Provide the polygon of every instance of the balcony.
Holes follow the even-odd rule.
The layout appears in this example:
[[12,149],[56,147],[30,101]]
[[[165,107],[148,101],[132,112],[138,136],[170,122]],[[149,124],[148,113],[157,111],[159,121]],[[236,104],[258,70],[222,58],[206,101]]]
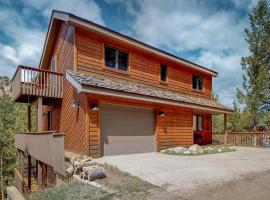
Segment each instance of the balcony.
[[49,103],[53,100],[57,99],[61,99],[63,94],[63,73],[54,72],[42,69],[35,68],[24,66],[18,66],[18,67],[12,80],[12,101],[24,103],[30,103],[36,100],[37,97],[43,97],[43,103],[45,104]]

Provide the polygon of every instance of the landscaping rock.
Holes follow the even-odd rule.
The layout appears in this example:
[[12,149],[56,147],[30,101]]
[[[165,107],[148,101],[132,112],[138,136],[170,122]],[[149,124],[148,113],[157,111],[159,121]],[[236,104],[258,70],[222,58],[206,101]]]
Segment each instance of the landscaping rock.
[[222,149],[218,149],[218,152],[222,152]]
[[196,153],[201,154],[203,153],[203,150],[199,145],[195,144],[193,145],[192,146],[188,148],[192,153]]
[[92,180],[104,178],[106,177],[105,169],[103,167],[95,166],[91,166],[89,167],[93,167],[87,171],[88,179],[90,181],[94,181]]
[[66,172],[68,176],[72,176],[74,173],[74,167],[72,165],[66,169]]
[[187,148],[179,146],[180,147],[175,147],[174,150],[174,152],[178,154],[184,152],[186,149],[187,151]]
[[192,151],[188,150],[186,150],[182,152],[184,153],[182,154],[188,155],[192,154]]

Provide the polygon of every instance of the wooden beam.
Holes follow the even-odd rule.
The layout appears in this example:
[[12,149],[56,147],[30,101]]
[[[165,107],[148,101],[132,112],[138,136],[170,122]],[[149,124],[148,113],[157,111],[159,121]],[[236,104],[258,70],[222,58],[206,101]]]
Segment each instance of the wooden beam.
[[31,170],[32,166],[31,161],[31,157],[32,156],[28,155],[28,178],[27,176],[28,180],[28,187],[31,192]]
[[22,151],[19,151],[20,155],[20,173],[23,178],[24,176],[24,155]]
[[43,130],[43,121],[42,116],[43,112],[42,105],[42,97],[38,97],[37,108],[37,122],[38,122],[37,126],[38,126],[37,128],[38,132],[44,131]]
[[31,116],[31,106],[32,105],[28,104],[28,131],[31,132],[32,123]]
[[227,144],[228,140],[227,142],[228,135],[227,126],[227,114],[224,114],[224,144]]

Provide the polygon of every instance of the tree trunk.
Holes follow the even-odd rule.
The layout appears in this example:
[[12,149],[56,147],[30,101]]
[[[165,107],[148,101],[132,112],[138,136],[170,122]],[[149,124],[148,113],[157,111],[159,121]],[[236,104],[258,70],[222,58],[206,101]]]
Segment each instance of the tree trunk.
[[2,155],[0,155],[0,174],[1,178],[0,176],[1,180],[1,199],[4,200],[4,188],[3,173],[3,165],[2,167],[3,164]]

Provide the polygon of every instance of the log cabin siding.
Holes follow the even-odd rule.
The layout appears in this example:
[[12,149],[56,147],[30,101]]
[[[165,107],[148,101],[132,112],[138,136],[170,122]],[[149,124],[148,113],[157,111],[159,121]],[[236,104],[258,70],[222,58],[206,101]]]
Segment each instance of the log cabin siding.
[[[192,109],[186,108],[182,108],[170,106],[162,106],[158,104],[138,101],[121,98],[115,98],[103,96],[98,96],[88,95],[88,100],[90,105],[94,102],[100,104],[113,104],[120,105],[141,107],[152,108],[156,110],[156,133],[156,150],[159,151],[163,149],[178,146],[189,146],[193,144],[193,113]],[[90,156],[95,157],[101,157],[101,139],[100,122],[100,111],[93,111],[89,109],[89,152]],[[157,113],[161,110],[165,112],[165,117],[160,117]]]
[[[133,48],[117,41],[96,35],[95,33],[83,31],[79,29],[76,29],[76,52],[77,56],[76,58],[77,62],[76,69],[80,72],[86,74],[91,74],[106,75],[110,77],[116,77],[122,79],[130,80],[149,85],[154,86],[168,90],[177,91],[192,96],[206,98],[210,99],[212,96],[212,77],[184,66],[159,57],[153,56],[135,48]],[[106,44],[123,50],[129,52],[129,68],[128,72],[123,72],[111,69],[104,66],[104,45]],[[204,81],[204,86],[203,91],[197,91],[192,89],[192,75],[195,74],[203,77]],[[160,81],[160,66],[161,62],[167,64],[168,76],[167,84],[162,84]]]

